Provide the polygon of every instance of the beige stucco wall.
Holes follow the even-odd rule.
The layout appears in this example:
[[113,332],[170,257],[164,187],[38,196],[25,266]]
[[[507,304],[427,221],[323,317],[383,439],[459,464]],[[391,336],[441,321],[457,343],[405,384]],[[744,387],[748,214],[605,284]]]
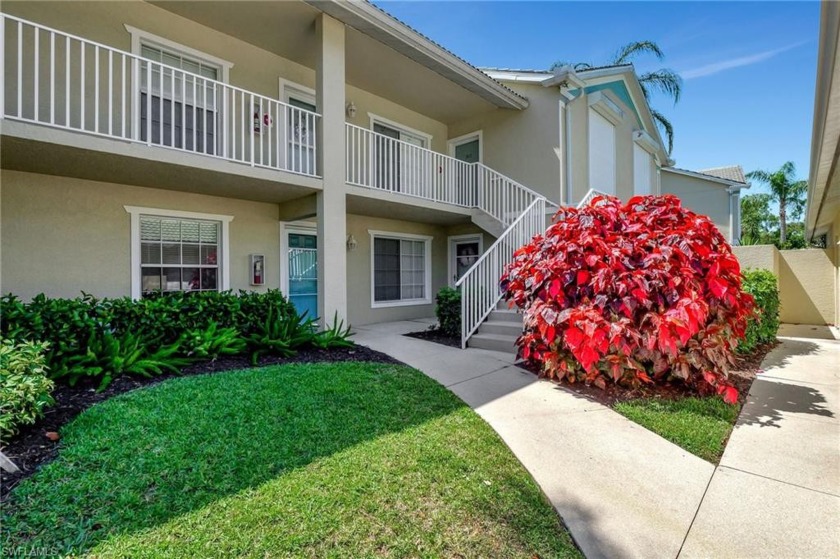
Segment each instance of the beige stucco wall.
[[772,245],[751,245],[749,246],[733,246],[732,248],[734,253],[738,259],[742,269],[762,269],[770,271],[778,276],[780,252]]
[[[131,275],[130,256],[130,217],[123,207],[127,205],[234,216],[230,226],[230,277],[232,290],[279,288],[279,258],[278,205],[170,191],[3,170],[0,176],[3,185],[0,224],[2,239],[2,289],[27,299],[42,292],[55,297],[76,297],[83,291],[102,297],[130,296]],[[250,252],[266,255],[266,288],[252,288],[249,284],[248,269]]]
[[819,249],[781,250],[779,278],[782,310],[781,315],[782,322],[808,324],[836,324],[834,312],[836,292],[835,285],[835,270],[828,250]]
[[454,138],[480,130],[483,134],[483,160],[486,165],[540,193],[556,203],[560,201],[560,181],[561,165],[557,150],[560,140],[559,104],[560,96],[558,90],[537,85],[515,84],[507,83],[509,87],[528,98],[530,106],[524,111],[498,109],[451,125],[449,129],[449,137]]
[[[450,138],[457,137],[479,130],[483,132],[484,164],[539,192],[555,203],[561,202],[561,176],[565,171],[560,155],[560,145],[568,145],[572,198],[574,203],[585,196],[589,189],[599,185],[589,185],[589,112],[588,95],[582,95],[566,104],[570,134],[561,138],[561,131],[565,131],[565,123],[561,124],[561,102],[565,101],[558,88],[518,82],[505,82],[507,86],[528,98],[530,105],[525,111],[496,110],[453,124],[449,127]],[[625,200],[634,195],[633,148],[633,132],[640,128],[633,111],[615,96],[609,96],[624,112],[624,118],[615,125],[616,195]],[[657,183],[657,167],[651,160],[651,175],[653,183]]]
[[778,279],[781,305],[780,320],[786,323],[809,324],[834,324],[838,323],[837,304],[838,295],[837,269],[832,262],[832,249],[777,250],[773,245],[732,247],[743,269],[765,269],[775,273]]
[[730,240],[730,196],[725,185],[718,183],[663,170],[661,174],[661,194],[673,194],[681,199],[683,206],[698,214],[706,215],[710,218],[728,241]]

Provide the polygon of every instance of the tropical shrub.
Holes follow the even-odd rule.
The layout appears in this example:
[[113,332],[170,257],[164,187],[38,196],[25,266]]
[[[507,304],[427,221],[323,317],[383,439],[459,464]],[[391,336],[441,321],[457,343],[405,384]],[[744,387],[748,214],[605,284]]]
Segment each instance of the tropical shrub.
[[46,344],[31,342],[18,343],[4,338],[0,343],[0,442],[6,441],[17,432],[20,426],[34,423],[43,413],[44,408],[53,403],[52,392],[53,382],[47,378],[44,353]]
[[460,290],[447,287],[443,287],[438,292],[436,296],[436,304],[435,311],[438,322],[438,326],[441,331],[448,336],[457,337],[461,337],[461,294]]
[[779,319],[780,301],[777,280],[774,274],[766,270],[744,270],[743,275],[743,290],[751,295],[755,302],[755,315],[749,318],[744,338],[740,342],[737,348],[738,352],[745,353],[752,351],[759,345],[775,341],[779,325]]
[[733,351],[744,334],[753,306],[752,296],[742,291],[740,267],[727,242],[709,219],[682,208],[676,196],[636,196],[624,204],[614,197],[597,197],[584,209],[562,208],[546,233],[516,251],[501,280],[504,297],[524,310],[525,331],[517,342],[522,357],[540,366],[544,375],[573,382],[581,381],[605,388],[608,382],[623,386],[679,380],[688,388],[721,394],[728,403],[737,400],[737,391],[727,380],[728,366],[734,362]]
[[72,385],[86,377],[98,380],[103,390],[117,375],[128,373],[150,376],[176,370],[193,360],[216,358],[250,351],[254,359],[266,353],[293,355],[296,348],[307,344],[327,348],[352,346],[350,329],[339,323],[321,333],[316,332],[315,321],[299,315],[292,304],[277,289],[262,293],[240,292],[159,293],[137,300],[126,298],[101,300],[88,295],[73,299],[52,299],[40,294],[27,304],[10,294],[0,299],[0,334],[15,341],[48,341],[45,355],[50,377]]

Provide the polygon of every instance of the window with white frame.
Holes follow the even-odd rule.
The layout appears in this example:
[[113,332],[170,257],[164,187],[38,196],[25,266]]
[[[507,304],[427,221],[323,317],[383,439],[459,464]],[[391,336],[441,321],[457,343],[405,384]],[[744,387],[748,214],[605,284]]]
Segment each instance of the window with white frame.
[[315,119],[312,113],[316,113],[316,98],[314,90],[281,79],[281,94],[285,102],[292,107],[287,109],[286,121],[287,131],[287,154],[288,168],[293,171],[309,174],[314,174],[316,170],[315,147]]
[[141,141],[204,153],[215,154],[217,150],[217,106],[221,105],[223,93],[217,82],[226,82],[231,63],[225,61],[130,26],[125,25],[132,37],[132,51],[143,59],[139,67],[139,82],[135,101],[137,105],[136,111]]
[[232,217],[131,207],[125,208],[131,215],[132,257],[132,296],[136,298],[155,292],[188,291],[216,291],[229,289],[229,275],[227,253],[228,225]]
[[430,302],[430,237],[401,236],[379,233],[372,233],[372,284],[373,294],[372,301],[375,306],[384,306],[400,304],[421,304]]

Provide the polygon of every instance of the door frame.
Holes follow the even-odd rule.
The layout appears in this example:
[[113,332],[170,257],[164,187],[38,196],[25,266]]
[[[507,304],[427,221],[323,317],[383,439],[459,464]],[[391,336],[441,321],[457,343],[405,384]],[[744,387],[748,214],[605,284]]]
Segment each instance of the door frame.
[[447,282],[450,287],[455,287],[455,282],[454,278],[455,272],[454,259],[456,255],[453,249],[458,242],[478,242],[478,256],[480,257],[484,252],[484,235],[481,233],[471,233],[469,234],[454,235],[447,237]]
[[484,160],[484,153],[483,130],[481,129],[447,140],[448,153],[451,157],[455,157],[456,147],[463,144],[478,140],[479,144],[479,160],[478,162],[483,164]]
[[[289,247],[288,236],[290,233],[295,234],[313,235],[317,237],[317,225],[315,222],[303,221],[296,221],[294,222],[280,222],[280,277],[279,288],[285,297],[289,298],[289,280],[288,251]],[[320,245],[316,250],[321,251]],[[321,279],[319,276],[318,280],[320,283]]]

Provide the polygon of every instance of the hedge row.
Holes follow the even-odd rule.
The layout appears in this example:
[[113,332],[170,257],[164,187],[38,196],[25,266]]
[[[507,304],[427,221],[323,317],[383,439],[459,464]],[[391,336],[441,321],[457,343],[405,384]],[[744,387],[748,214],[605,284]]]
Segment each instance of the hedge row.
[[88,295],[73,299],[55,299],[40,295],[26,304],[10,294],[0,299],[0,333],[3,338],[16,342],[46,342],[45,358],[49,377],[73,385],[81,378],[92,377],[100,381],[101,390],[119,374],[132,373],[148,376],[173,371],[194,360],[250,352],[253,361],[266,352],[292,356],[297,348],[308,345],[320,347],[349,346],[349,329],[338,323],[325,332],[316,332],[314,319],[299,315],[291,303],[277,289],[263,293],[239,292],[166,293],[135,300],[129,298],[101,299]]

